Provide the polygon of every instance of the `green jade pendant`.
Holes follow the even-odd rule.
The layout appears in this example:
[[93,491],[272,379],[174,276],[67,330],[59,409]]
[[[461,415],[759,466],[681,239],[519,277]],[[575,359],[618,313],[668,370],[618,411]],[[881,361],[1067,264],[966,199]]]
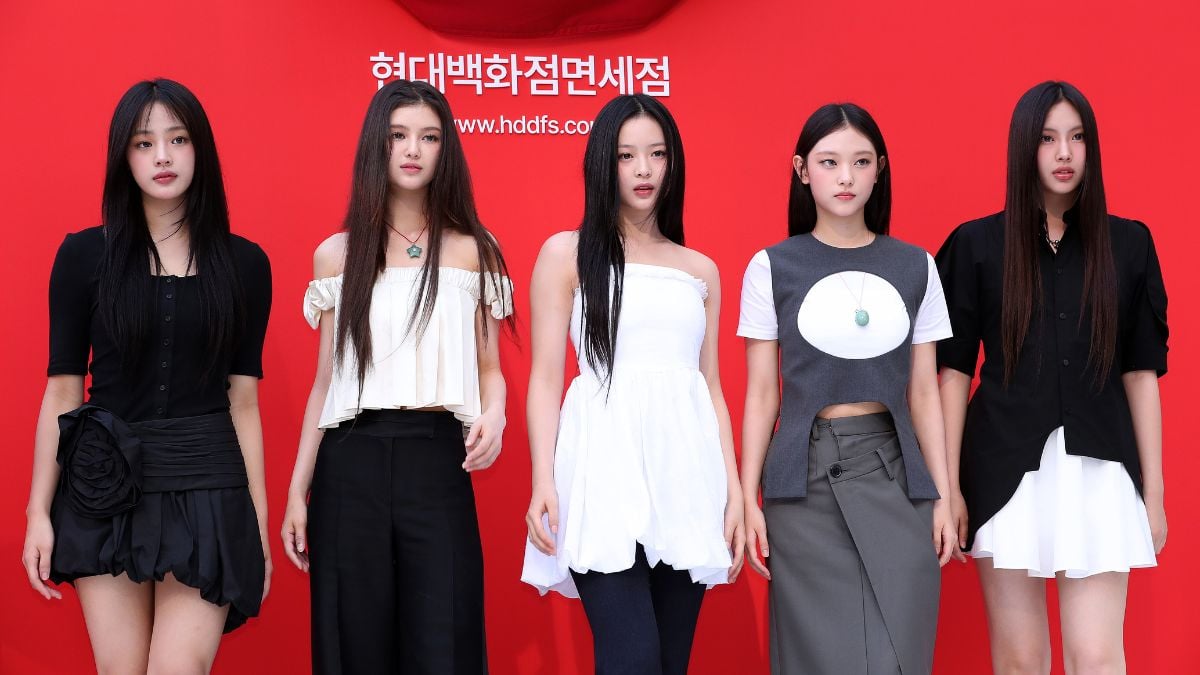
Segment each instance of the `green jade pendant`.
[[407,248],[406,252],[411,259],[419,258],[423,250],[423,249],[414,243]]
[[857,325],[861,327],[867,326],[870,320],[869,313],[863,309],[857,309],[854,316],[854,320]]

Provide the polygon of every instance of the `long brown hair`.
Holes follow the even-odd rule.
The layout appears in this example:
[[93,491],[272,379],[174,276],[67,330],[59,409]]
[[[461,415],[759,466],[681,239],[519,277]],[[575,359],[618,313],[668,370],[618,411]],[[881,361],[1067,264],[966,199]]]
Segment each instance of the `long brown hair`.
[[1116,347],[1117,318],[1116,275],[1112,252],[1096,119],[1089,102],[1077,88],[1066,82],[1046,81],[1032,88],[1019,99],[1013,114],[1009,132],[1007,189],[1005,211],[1002,313],[1002,347],[1005,364],[1004,381],[1007,386],[1015,373],[1020,352],[1029,331],[1034,309],[1042,306],[1042,283],[1038,261],[1044,225],[1043,190],[1037,166],[1037,155],[1047,113],[1055,104],[1065,101],[1077,111],[1082,121],[1086,156],[1083,174],[1074,208],[1081,240],[1084,269],[1079,322],[1090,309],[1091,329],[1088,363],[1094,370],[1097,386],[1104,381],[1111,370]]
[[[447,99],[428,83],[396,80],[378,90],[368,108],[356,152],[350,199],[343,227],[348,233],[334,357],[337,366],[345,363],[347,344],[353,348],[360,390],[373,361],[370,320],[370,309],[375,282],[387,266],[389,167],[391,153],[390,120],[393,110],[403,106],[427,105],[437,114],[442,130],[442,145],[434,172],[426,194],[424,213],[429,229],[428,254],[423,266],[408,330],[415,330],[419,338],[433,315],[439,284],[439,268],[442,234],[446,229],[469,235],[476,241],[480,272],[480,312],[486,312],[487,289],[497,275],[507,278],[508,270],[498,244],[478,220],[468,167]],[[511,314],[505,322],[511,331],[515,324]],[[483,339],[488,339],[485,321]]]

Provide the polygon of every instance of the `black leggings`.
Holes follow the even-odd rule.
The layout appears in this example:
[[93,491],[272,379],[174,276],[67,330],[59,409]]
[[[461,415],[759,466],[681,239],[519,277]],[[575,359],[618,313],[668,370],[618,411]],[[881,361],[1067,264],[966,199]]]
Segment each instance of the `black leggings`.
[[465,453],[461,424],[448,412],[392,410],[363,412],[357,419],[325,432],[317,457],[309,507],[309,533],[311,564],[313,672],[322,675],[346,675],[394,673],[440,675],[480,675],[487,672],[484,626],[482,555],[471,478],[461,467]]
[[696,625],[706,585],[692,582],[688,571],[678,571],[661,562],[653,568],[649,567],[643,548],[639,543],[633,567],[616,573],[572,573],[593,634],[596,675],[686,675]]

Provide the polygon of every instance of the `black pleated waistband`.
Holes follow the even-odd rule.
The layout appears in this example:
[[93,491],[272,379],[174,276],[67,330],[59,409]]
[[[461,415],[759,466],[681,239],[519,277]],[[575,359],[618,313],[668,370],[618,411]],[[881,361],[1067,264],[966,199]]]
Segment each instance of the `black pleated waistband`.
[[230,413],[224,411],[205,415],[130,423],[131,430],[141,443],[143,486],[143,492],[161,492],[181,490],[242,487],[248,485],[244,461]]

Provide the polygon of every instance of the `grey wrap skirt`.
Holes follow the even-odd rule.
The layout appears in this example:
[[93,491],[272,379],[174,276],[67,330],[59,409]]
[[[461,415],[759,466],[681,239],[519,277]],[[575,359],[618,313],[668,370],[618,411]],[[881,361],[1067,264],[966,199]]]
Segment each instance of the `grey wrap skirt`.
[[932,501],[909,499],[901,451],[890,413],[831,419],[816,418],[811,429],[807,498],[763,500],[770,548],[770,656],[773,675],[926,674],[932,670],[940,587],[940,569],[932,542]]

